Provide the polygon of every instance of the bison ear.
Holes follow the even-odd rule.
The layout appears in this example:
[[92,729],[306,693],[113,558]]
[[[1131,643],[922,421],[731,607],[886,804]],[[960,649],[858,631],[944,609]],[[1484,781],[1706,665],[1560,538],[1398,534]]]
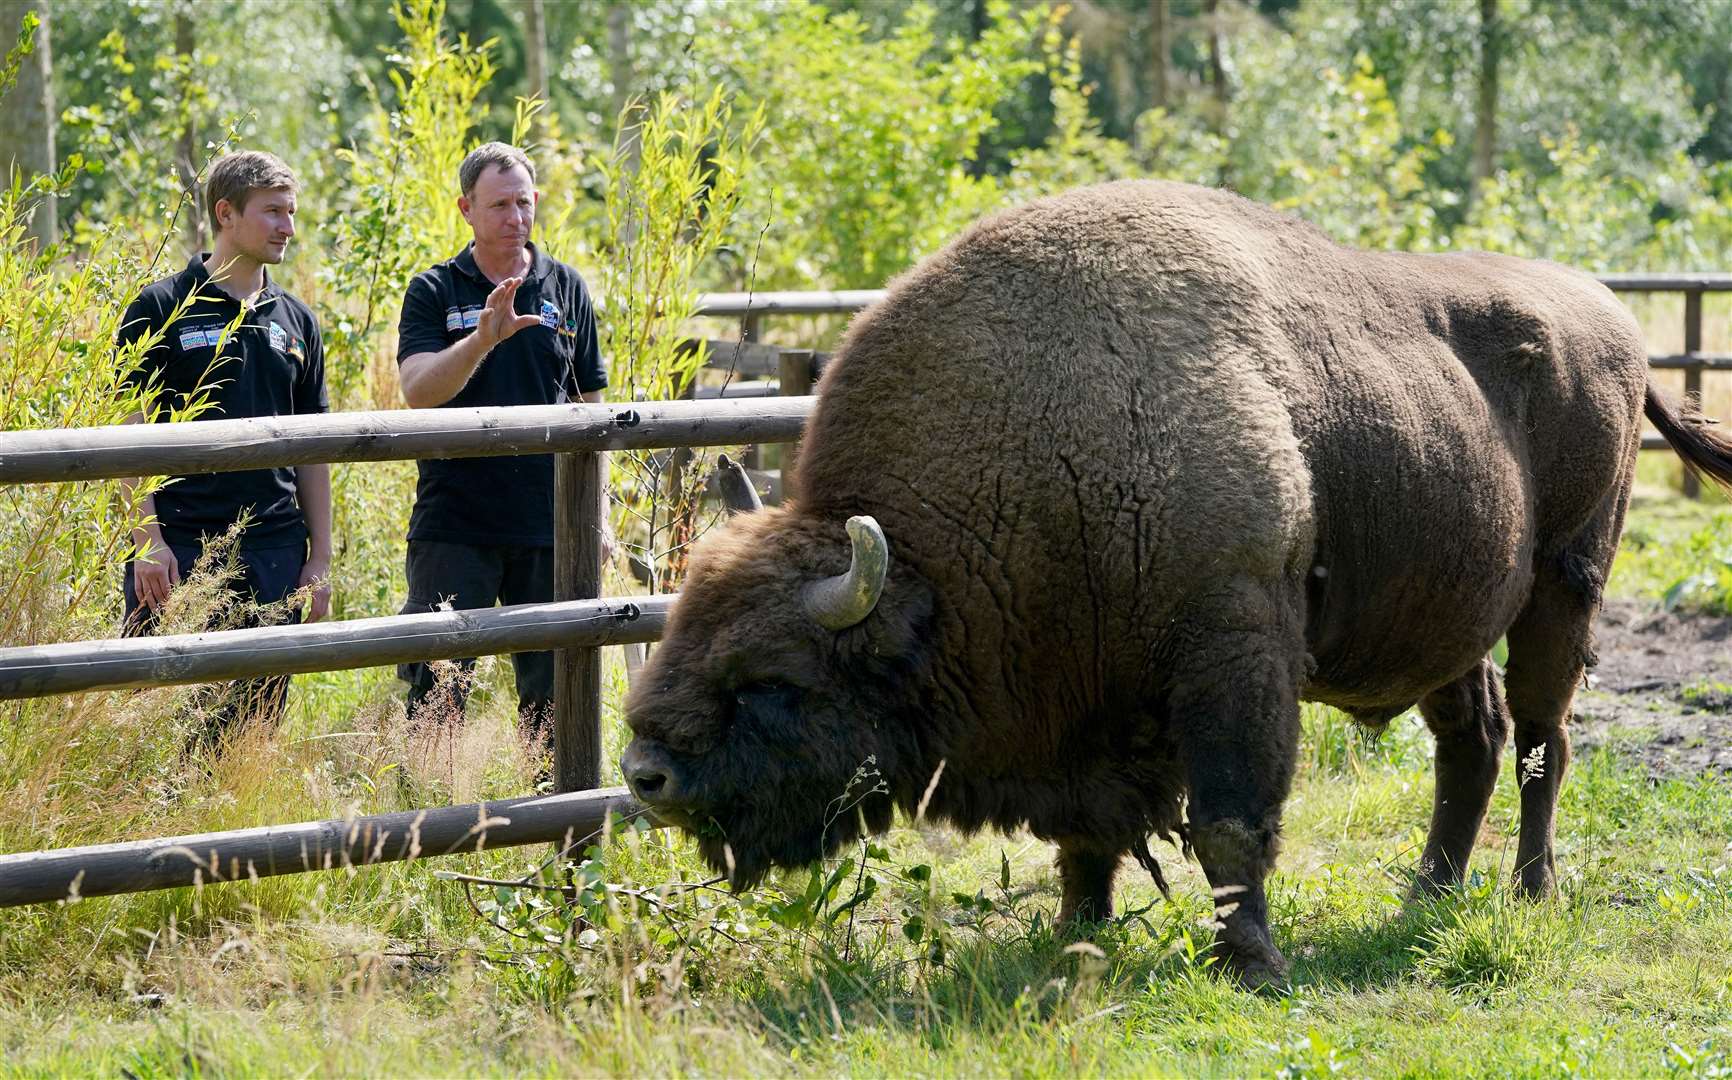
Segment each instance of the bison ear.
[[844,574],[814,582],[806,587],[804,595],[806,609],[813,619],[828,630],[837,631],[857,625],[873,612],[882,593],[889,564],[888,544],[875,518],[863,515],[849,518],[846,527],[852,546],[850,567]]
[[723,501],[730,515],[743,512],[755,512],[762,509],[762,503],[744,467],[724,454],[720,454],[718,460],[716,476]]

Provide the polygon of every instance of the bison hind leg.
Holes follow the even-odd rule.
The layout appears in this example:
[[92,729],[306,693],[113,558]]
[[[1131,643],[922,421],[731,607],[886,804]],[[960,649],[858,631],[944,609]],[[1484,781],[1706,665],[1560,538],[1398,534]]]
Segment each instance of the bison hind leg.
[[1460,884],[1497,780],[1501,753],[1510,729],[1510,718],[1489,662],[1483,659],[1468,673],[1427,695],[1420,704],[1421,714],[1436,739],[1434,806],[1429,832],[1412,893],[1416,896],[1436,895]]

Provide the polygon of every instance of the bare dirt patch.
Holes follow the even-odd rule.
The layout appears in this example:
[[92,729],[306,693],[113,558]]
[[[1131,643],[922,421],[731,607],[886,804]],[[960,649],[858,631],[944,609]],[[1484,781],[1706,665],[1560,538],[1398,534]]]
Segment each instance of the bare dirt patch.
[[1732,770],[1732,618],[1664,612],[1649,601],[1608,600],[1595,628],[1599,665],[1589,673],[1588,685],[1576,695],[1572,739],[1579,747],[1607,746],[1639,758],[1656,777]]

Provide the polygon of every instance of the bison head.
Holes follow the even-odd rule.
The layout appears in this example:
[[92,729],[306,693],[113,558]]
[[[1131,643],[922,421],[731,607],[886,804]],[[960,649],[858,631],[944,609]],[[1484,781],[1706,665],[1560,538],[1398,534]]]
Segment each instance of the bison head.
[[778,508],[736,518],[697,549],[664,636],[629,697],[626,718],[635,736],[622,758],[622,772],[635,795],[664,818],[697,835],[704,858],[740,887],[757,882],[770,867],[808,864],[858,837],[863,827],[875,831],[889,826],[894,778],[916,755],[914,727],[907,722],[919,698],[931,605],[929,590],[907,568],[891,568],[887,541],[872,517],[854,517],[843,526]]

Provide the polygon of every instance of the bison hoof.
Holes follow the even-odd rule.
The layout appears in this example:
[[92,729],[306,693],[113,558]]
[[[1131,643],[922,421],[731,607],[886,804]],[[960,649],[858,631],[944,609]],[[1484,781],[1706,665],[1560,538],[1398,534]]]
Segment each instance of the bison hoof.
[[1518,891],[1520,895],[1529,900],[1543,900],[1555,894],[1555,874],[1551,867],[1541,864],[1535,864],[1523,869],[1520,876]]
[[1234,943],[1219,935],[1214,944],[1213,953],[1222,972],[1246,990],[1260,992],[1277,990],[1286,986],[1288,981],[1288,965],[1286,959],[1276,947],[1269,941]]

